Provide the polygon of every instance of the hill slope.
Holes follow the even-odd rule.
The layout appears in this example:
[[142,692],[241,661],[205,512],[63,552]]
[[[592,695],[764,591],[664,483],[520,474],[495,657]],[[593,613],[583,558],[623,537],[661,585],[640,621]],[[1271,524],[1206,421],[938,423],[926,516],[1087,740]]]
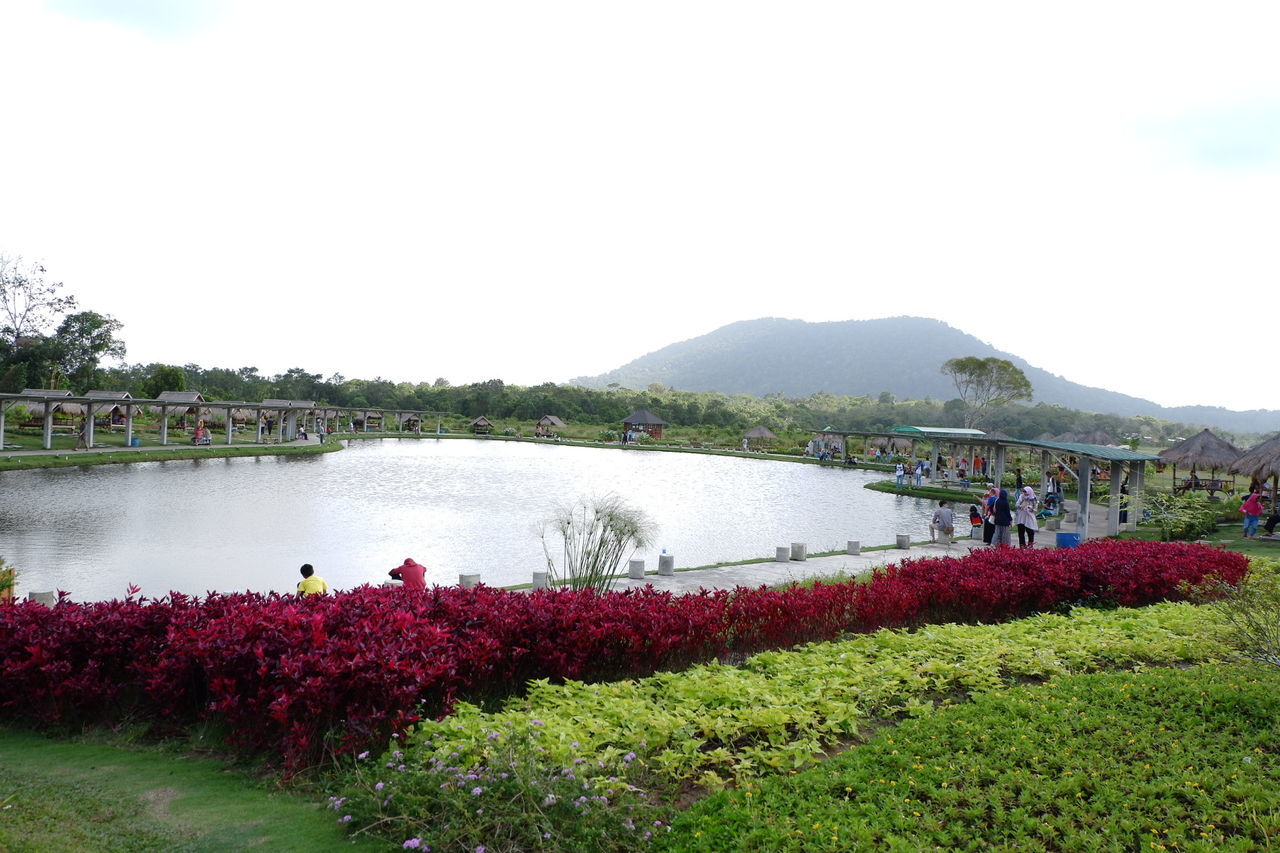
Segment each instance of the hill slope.
[[1218,407],[1163,407],[1149,400],[1078,384],[1036,367],[1019,357],[999,350],[938,320],[912,317],[816,323],[771,317],[730,324],[700,337],[672,344],[599,376],[574,378],[574,384],[601,388],[613,382],[628,388],[643,388],[654,381],[683,390],[762,395],[778,392],[790,397],[802,397],[821,392],[857,396],[889,392],[899,398],[948,400],[957,396],[951,380],[939,371],[947,359],[962,356],[1006,358],[1023,370],[1034,388],[1035,401],[1081,410],[1126,416],[1147,415],[1178,422],[1207,425],[1240,432],[1267,432],[1280,428],[1280,413],[1272,411],[1235,412]]

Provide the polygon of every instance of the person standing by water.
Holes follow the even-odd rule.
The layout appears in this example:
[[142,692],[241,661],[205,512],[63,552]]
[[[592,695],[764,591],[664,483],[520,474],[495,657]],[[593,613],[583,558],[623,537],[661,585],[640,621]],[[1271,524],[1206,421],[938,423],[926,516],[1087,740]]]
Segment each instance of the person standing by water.
[[995,534],[993,538],[993,544],[998,545],[1011,546],[1011,526],[1013,522],[1013,516],[1010,507],[1007,490],[999,489],[993,505],[992,519],[995,527]]
[[942,500],[933,515],[930,525],[930,532],[931,542],[936,541],[935,536],[940,536],[944,545],[950,545],[954,535],[954,516],[950,506],[950,501]]
[[328,592],[329,588],[324,579],[314,573],[314,567],[310,564],[303,564],[300,569],[303,580],[298,583],[297,590],[299,597],[315,594],[323,594]]
[[1258,491],[1253,489],[1240,507],[1240,512],[1244,514],[1243,529],[1244,538],[1256,538],[1259,520],[1264,510],[1261,503],[1261,497]]
[[1019,547],[1034,547],[1035,535],[1038,529],[1036,515],[1039,502],[1031,486],[1024,486],[1017,499],[1015,520],[1018,528]]
[[905,465],[900,461],[896,464],[895,473],[896,484],[898,487],[902,487],[904,483],[905,473]]
[[87,419],[82,419],[79,429],[74,450],[80,450],[82,445],[85,450],[90,449],[89,438],[89,423]]
[[425,575],[426,569],[412,558],[406,558],[402,564],[390,570],[389,574],[391,578],[402,581],[404,589],[422,590],[426,589]]
[[981,509],[983,528],[983,541],[985,545],[991,545],[995,534],[994,505],[1000,491],[992,484],[983,498],[981,504]]

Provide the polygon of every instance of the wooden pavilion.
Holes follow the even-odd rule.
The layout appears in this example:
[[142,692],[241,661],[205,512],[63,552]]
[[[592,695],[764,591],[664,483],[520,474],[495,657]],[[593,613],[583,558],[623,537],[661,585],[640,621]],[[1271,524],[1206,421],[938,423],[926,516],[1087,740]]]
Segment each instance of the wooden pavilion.
[[475,434],[480,435],[488,435],[492,433],[494,425],[488,418],[482,415],[473,420],[470,424],[471,431]]
[[1270,494],[1274,503],[1274,498],[1280,485],[1280,433],[1243,453],[1229,466],[1231,472],[1249,476],[1252,480],[1262,483],[1271,480]]
[[[1216,473],[1220,468],[1229,472],[1243,454],[1241,450],[1206,428],[1200,433],[1158,453],[1158,458],[1172,465],[1172,482],[1174,495],[1192,491],[1206,491],[1211,495],[1217,491],[1233,492],[1235,488],[1234,480],[1219,478]],[[1178,464],[1190,467],[1190,475],[1179,481],[1176,471]],[[1206,479],[1198,476],[1197,469],[1209,469],[1210,477]]]
[[744,434],[743,439],[749,449],[758,449],[771,446],[777,441],[777,436],[765,426],[761,425],[752,428]]
[[629,431],[643,432],[656,439],[662,438],[663,428],[669,424],[646,410],[641,409],[635,411],[625,418],[622,422],[624,432]]

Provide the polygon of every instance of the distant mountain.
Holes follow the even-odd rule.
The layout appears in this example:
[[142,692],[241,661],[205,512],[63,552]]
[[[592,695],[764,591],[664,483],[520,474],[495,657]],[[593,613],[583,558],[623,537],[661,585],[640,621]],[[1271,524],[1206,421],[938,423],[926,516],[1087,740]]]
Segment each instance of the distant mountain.
[[1217,427],[1238,432],[1270,432],[1280,427],[1280,412],[1264,410],[1241,412],[1208,406],[1165,407],[1144,399],[1068,381],[937,320],[913,317],[815,323],[773,317],[734,323],[697,338],[672,344],[599,376],[575,378],[572,383],[588,387],[604,387],[612,383],[639,390],[654,382],[682,390],[763,395],[778,392],[790,397],[803,397],[820,392],[856,396],[889,392],[898,398],[950,400],[957,396],[953,383],[939,369],[946,360],[962,356],[997,357],[1009,360],[1023,370],[1034,388],[1034,400],[1085,411],[1125,416],[1148,415],[1176,422]]

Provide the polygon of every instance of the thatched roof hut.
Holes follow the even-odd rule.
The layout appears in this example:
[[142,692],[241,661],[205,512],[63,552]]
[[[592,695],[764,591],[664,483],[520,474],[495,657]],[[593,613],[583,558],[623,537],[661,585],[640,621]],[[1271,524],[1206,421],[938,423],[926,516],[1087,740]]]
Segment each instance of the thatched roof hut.
[[494,426],[492,422],[484,416],[480,416],[473,420],[470,425],[473,434],[490,434]]
[[545,428],[563,428],[567,425],[557,416],[548,414],[543,416],[535,425]]
[[1269,478],[1274,481],[1280,477],[1280,433],[1240,455],[1230,466],[1231,472],[1245,474],[1260,482]]
[[777,438],[775,434],[765,426],[757,426],[745,432],[744,437],[749,440],[756,439],[762,439],[773,440]]
[[1195,472],[1197,468],[1213,470],[1230,468],[1242,457],[1242,451],[1207,428],[1200,433],[1173,446],[1160,451],[1157,455],[1163,460],[1175,466],[1181,465]]

